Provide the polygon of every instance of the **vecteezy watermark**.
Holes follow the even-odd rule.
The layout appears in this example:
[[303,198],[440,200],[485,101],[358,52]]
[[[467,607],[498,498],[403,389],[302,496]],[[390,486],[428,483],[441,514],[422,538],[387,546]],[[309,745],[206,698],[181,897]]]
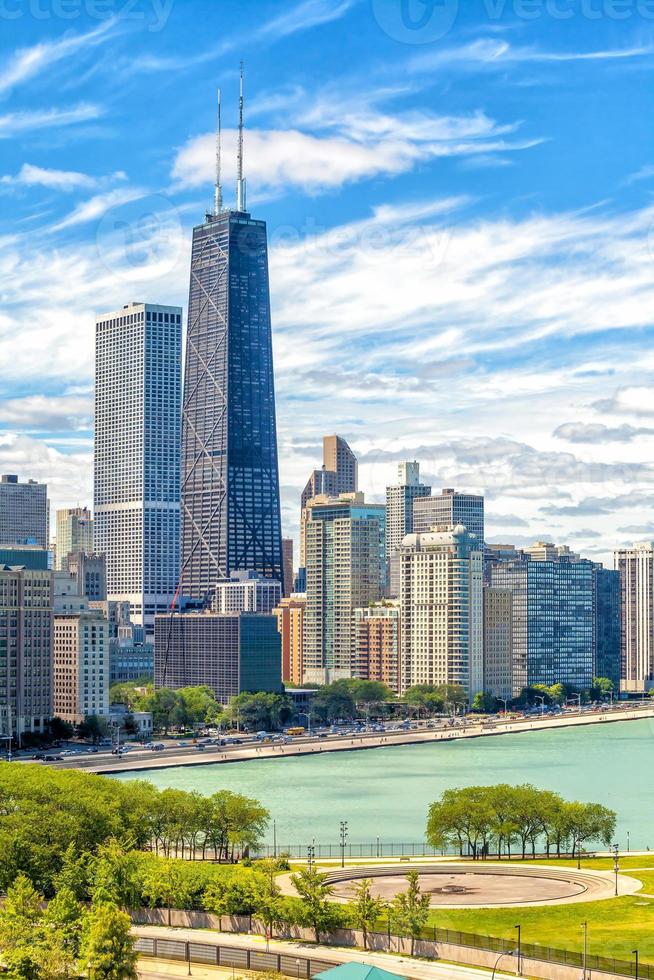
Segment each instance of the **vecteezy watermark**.
[[179,212],[169,199],[161,195],[153,195],[138,201],[114,206],[107,210],[98,224],[96,235],[96,247],[99,260],[111,273],[124,280],[138,281],[144,273],[149,278],[159,279],[169,275],[178,265],[184,250],[184,234]]
[[163,30],[170,16],[175,0],[0,0],[0,20],[14,21],[26,17],[41,21],[57,20],[74,21],[80,18],[102,21],[107,19],[143,23],[151,33]]
[[[654,22],[654,0],[478,0],[472,8],[478,20],[486,20],[491,23],[500,21],[505,17],[528,22],[547,18],[559,21],[567,21],[578,16],[591,22],[604,19],[620,22],[639,18],[648,22]],[[380,27],[392,39],[408,44],[420,45],[431,43],[444,37],[455,25],[459,11],[465,9],[462,0],[371,0],[373,14]]]

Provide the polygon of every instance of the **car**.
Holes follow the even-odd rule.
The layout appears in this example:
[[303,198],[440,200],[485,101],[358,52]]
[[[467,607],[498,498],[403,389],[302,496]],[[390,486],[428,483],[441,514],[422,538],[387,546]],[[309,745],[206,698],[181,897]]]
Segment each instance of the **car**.
[[32,760],[43,760],[46,758],[45,754],[41,752],[36,753],[32,755]]

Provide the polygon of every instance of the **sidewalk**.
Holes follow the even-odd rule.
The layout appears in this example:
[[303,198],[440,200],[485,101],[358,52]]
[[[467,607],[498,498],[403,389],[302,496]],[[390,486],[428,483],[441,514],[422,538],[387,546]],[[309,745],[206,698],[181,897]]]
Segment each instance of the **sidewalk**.
[[[430,962],[414,959],[407,956],[317,945],[304,941],[292,942],[281,940],[270,940],[269,951],[294,956],[300,955],[336,964],[347,962],[360,962],[376,966],[411,980],[486,980],[489,971],[485,969],[442,962]],[[166,927],[135,926],[132,931],[138,936],[178,940],[184,942],[205,943],[266,951],[266,943],[264,937],[220,932],[200,929],[178,929]],[[180,977],[188,975],[188,964],[183,961],[163,961],[141,956],[139,963],[139,973],[143,975]],[[238,976],[247,971],[209,967],[199,964],[191,963],[191,974],[201,980],[217,980],[231,974]],[[515,974],[497,971],[496,980],[515,980]],[[505,957],[502,966],[512,962],[510,957]]]

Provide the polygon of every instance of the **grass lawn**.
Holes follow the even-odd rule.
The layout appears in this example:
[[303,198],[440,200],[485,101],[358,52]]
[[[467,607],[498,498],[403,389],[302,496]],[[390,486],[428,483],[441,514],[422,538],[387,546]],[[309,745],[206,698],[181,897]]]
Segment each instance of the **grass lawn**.
[[[642,962],[654,963],[654,900],[636,895],[600,901],[547,907],[527,906],[520,908],[458,910],[452,909],[432,910],[429,925],[480,934],[516,939],[515,924],[520,923],[524,942],[581,952],[583,945],[582,922],[588,922],[588,954],[609,956],[628,961],[632,959],[632,951],[637,948]],[[632,875],[643,881],[644,891],[654,893],[654,872]]]

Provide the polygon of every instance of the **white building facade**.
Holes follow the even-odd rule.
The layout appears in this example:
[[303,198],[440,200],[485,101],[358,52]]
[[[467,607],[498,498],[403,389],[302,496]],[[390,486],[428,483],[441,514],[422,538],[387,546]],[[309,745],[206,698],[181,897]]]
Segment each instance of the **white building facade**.
[[463,525],[451,526],[443,525],[429,532],[406,535],[400,553],[401,688],[401,692],[417,684],[456,684],[463,687],[471,700],[483,687],[483,554],[476,537],[468,533]]
[[94,495],[94,551],[106,555],[107,595],[110,600],[130,602],[132,620],[152,635],[155,615],[167,610],[175,591],[179,573],[182,308],[139,303],[133,303],[116,312],[98,317],[96,324],[95,449]]

